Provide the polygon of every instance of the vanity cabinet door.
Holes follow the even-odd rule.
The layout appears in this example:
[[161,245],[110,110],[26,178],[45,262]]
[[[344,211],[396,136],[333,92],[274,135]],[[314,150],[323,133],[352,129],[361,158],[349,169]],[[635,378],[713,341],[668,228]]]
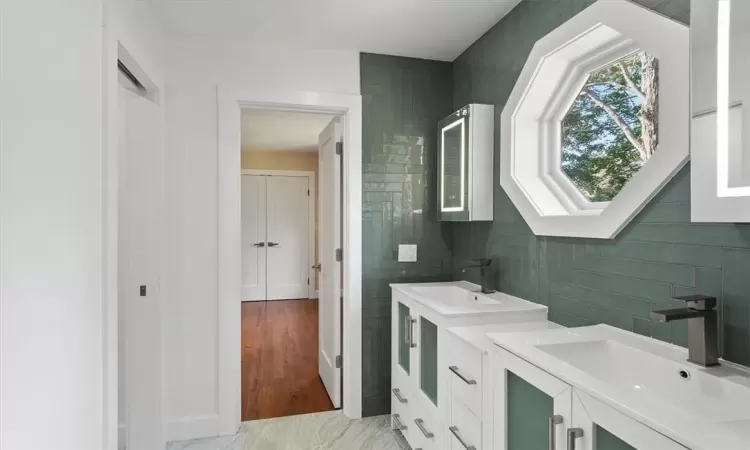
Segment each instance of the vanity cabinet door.
[[420,316],[418,320],[419,322],[419,343],[418,347],[419,361],[419,387],[422,393],[436,406],[438,406],[438,326],[424,316]]
[[622,413],[589,395],[578,390],[574,390],[572,397],[572,416],[573,424],[569,429],[576,434],[572,438],[567,450],[686,450],[687,448]]
[[494,392],[494,448],[498,450],[566,450],[565,431],[571,425],[571,414],[572,388],[567,384],[510,353],[498,347],[492,355]]

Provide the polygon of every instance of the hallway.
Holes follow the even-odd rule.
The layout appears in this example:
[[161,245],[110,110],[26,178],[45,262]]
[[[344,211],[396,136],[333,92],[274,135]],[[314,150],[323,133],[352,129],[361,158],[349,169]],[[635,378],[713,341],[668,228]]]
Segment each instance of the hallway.
[[254,420],[334,410],[318,374],[318,301],[309,299],[250,302],[242,302],[242,421]]

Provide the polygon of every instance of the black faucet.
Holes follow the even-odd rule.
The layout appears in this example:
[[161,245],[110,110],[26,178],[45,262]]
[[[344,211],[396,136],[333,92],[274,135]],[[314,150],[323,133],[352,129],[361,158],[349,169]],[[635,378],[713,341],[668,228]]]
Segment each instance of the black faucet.
[[666,323],[677,320],[688,320],[688,340],[689,354],[688,361],[698,364],[705,367],[719,365],[718,328],[717,312],[714,308],[718,305],[716,298],[702,295],[691,295],[682,297],[674,297],[674,299],[685,301],[688,307],[677,309],[654,311],[650,314],[652,320]]
[[492,287],[494,283],[494,273],[491,267],[492,260],[487,258],[475,258],[474,260],[478,262],[478,264],[465,267],[463,270],[464,271],[469,268],[479,268],[480,272],[481,280],[481,293],[487,294],[494,293],[495,289]]

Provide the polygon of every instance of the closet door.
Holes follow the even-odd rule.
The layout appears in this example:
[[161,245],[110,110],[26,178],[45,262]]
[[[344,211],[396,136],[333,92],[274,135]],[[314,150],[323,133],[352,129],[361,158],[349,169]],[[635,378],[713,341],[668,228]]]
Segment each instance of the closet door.
[[241,283],[242,301],[266,301],[266,256],[267,252],[266,241],[266,176],[252,175],[241,175],[241,195],[242,257],[242,274]]
[[266,239],[267,255],[267,300],[307,298],[309,277],[308,264],[309,240],[308,177],[282,176],[274,175],[267,177],[267,223]]

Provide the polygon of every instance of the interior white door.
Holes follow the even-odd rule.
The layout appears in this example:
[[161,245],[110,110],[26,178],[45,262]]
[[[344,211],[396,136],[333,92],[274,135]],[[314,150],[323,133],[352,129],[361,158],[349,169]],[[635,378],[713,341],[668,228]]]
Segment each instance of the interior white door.
[[266,239],[266,198],[267,177],[259,175],[241,175],[241,212],[242,260],[241,297],[242,301],[266,301],[266,258],[267,254]]
[[266,216],[267,226],[266,233],[267,263],[266,270],[267,300],[294,299],[308,298],[309,269],[309,197],[308,177],[302,177],[273,175],[267,177],[267,189]]
[[341,262],[337,260],[336,251],[341,248],[341,157],[336,154],[336,143],[343,139],[339,117],[332,120],[319,137],[319,178],[319,260],[320,264],[318,309],[319,313],[319,374],[335,408],[341,407],[341,394],[342,372],[336,363],[337,356],[341,354],[341,287],[342,271]]
[[121,441],[128,450],[144,450],[164,448],[162,425],[162,393],[161,310],[160,279],[162,255],[161,247],[163,222],[163,139],[159,125],[161,113],[158,105],[141,95],[130,81],[121,76],[118,100],[119,125],[118,148],[118,272],[119,349],[124,353],[119,357],[120,421],[126,431]]

